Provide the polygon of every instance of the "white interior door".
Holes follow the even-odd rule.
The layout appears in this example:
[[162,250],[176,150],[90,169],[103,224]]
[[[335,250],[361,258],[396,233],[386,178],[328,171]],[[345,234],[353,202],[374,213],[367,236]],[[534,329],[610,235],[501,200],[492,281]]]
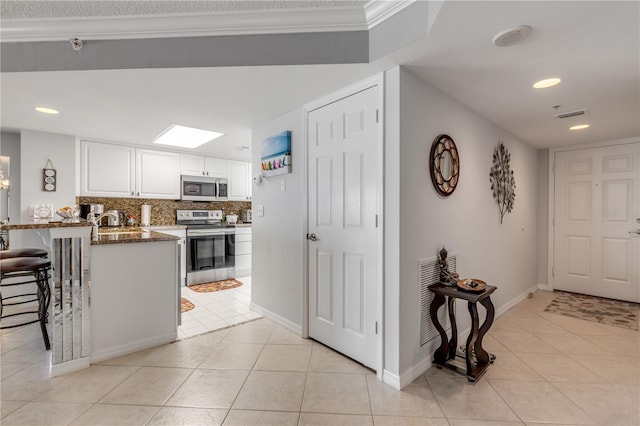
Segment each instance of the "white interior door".
[[622,145],[560,152],[555,153],[555,189],[554,288],[574,292],[636,302],[640,302],[640,236],[637,232],[640,228],[640,142]]
[[377,162],[378,127],[377,116],[379,88],[375,86],[310,112],[308,116],[309,212],[308,228],[310,237],[308,253],[309,277],[309,336],[370,367],[376,368],[375,314],[376,310],[376,271],[377,181],[378,177]]

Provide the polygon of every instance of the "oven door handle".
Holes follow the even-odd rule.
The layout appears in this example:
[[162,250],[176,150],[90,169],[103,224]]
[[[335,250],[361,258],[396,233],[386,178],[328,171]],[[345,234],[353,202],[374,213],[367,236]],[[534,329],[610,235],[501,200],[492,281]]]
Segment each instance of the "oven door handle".
[[211,236],[215,236],[224,235],[226,231],[222,230],[190,230],[188,231],[187,232],[187,237],[192,237]]

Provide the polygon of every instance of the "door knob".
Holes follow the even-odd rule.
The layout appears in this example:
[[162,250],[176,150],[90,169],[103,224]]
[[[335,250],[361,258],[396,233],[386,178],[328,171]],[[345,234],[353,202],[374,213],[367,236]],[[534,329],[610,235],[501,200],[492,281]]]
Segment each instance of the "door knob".
[[637,231],[629,231],[629,234],[636,234],[640,235],[640,230],[635,230]]
[[307,239],[313,241],[318,241],[318,240],[317,236],[313,233],[309,234],[307,234]]

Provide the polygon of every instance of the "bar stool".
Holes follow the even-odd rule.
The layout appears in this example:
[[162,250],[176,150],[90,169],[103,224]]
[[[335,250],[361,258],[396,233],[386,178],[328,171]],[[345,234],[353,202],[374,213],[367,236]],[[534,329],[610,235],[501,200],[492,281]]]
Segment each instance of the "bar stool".
[[48,258],[48,253],[45,249],[31,248],[22,248],[20,249],[14,249],[0,250],[0,260],[22,257],[27,257]]
[[[0,329],[11,328],[39,322],[41,329],[46,349],[50,350],[50,342],[46,326],[51,293],[49,282],[49,272],[52,264],[49,260],[36,257],[16,257],[0,260],[0,290],[5,287],[23,286],[36,283],[36,293],[26,293],[5,297],[0,293],[0,320],[11,317],[28,314],[37,314],[37,319],[1,326]],[[3,315],[4,306],[13,306],[37,301],[39,309]]]

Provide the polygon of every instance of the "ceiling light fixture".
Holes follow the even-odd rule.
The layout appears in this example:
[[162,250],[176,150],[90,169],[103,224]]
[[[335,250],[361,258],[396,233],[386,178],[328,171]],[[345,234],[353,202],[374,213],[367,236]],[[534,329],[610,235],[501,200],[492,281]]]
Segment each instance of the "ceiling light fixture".
[[562,79],[555,77],[551,78],[549,78],[538,81],[533,84],[533,88],[540,89],[552,87],[560,83]]
[[34,109],[39,112],[47,114],[59,114],[59,111],[55,109],[47,107],[41,106],[36,106]]
[[492,41],[495,46],[502,47],[506,47],[514,45],[520,43],[526,39],[530,35],[532,31],[532,27],[527,25],[521,25],[502,31],[495,35]]
[[173,124],[153,140],[153,143],[158,144],[175,146],[185,148],[195,148],[213,140],[223,135],[223,133],[215,132],[191,127]]
[[585,129],[590,127],[590,125],[588,124],[583,124],[579,125],[575,125],[571,127],[570,126],[570,130],[580,130]]

